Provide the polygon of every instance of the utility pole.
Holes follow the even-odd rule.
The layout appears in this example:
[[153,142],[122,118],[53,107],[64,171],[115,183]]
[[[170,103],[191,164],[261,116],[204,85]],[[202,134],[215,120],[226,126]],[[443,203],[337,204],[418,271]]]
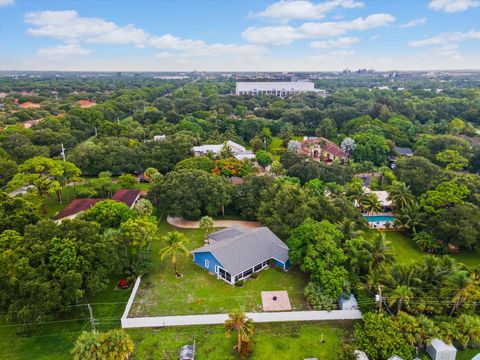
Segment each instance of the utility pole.
[[61,145],[61,154],[64,162],[66,161],[65,152],[64,144],[62,142]]
[[379,313],[382,307],[382,301],[383,301],[381,289],[380,285],[378,285],[378,292],[375,296],[375,299],[377,303],[378,301],[378,305]]
[[90,304],[87,304],[89,312],[90,318],[90,320],[92,332],[95,332],[96,330],[95,323],[95,319],[93,317],[93,312],[92,308]]

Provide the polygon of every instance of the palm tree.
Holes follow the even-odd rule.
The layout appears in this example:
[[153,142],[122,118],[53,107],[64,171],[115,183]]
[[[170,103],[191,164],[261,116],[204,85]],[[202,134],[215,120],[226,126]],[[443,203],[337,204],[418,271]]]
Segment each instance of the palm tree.
[[380,212],[382,210],[382,206],[379,200],[376,195],[376,194],[372,193],[368,193],[363,197],[362,202],[362,208],[368,213],[372,214]]
[[101,348],[103,355],[102,359],[121,360],[126,360],[130,357],[133,352],[134,348],[134,344],[129,335],[122,329],[118,329],[116,330],[112,330],[104,333],[100,336]]
[[391,173],[391,169],[389,167],[385,166],[381,166],[378,170],[379,176],[380,174],[381,184],[381,188],[383,189],[384,184],[386,175]]
[[423,225],[423,219],[425,215],[422,211],[419,204],[415,202],[405,206],[399,212],[395,214],[395,224],[396,224],[406,229],[412,233],[416,235],[416,227]]
[[204,230],[205,232],[205,238],[208,243],[208,235],[212,230],[214,227],[214,219],[209,216],[205,216],[200,219],[199,224],[200,229]]
[[171,231],[161,238],[166,243],[166,247],[160,250],[160,258],[163,260],[166,256],[171,256],[171,260],[174,270],[177,277],[181,277],[182,276],[177,270],[176,264],[177,254],[178,253],[188,256],[190,254],[188,250],[185,246],[187,239],[184,234],[176,231]]
[[353,202],[356,206],[361,207],[365,195],[363,190],[361,181],[353,181],[346,185],[345,190],[345,194],[347,198],[348,199]]
[[230,337],[235,331],[237,335],[237,343],[236,348],[239,353],[242,351],[242,345],[245,343],[251,343],[254,332],[254,328],[253,321],[245,316],[245,313],[240,310],[236,310],[229,314],[229,318],[225,322],[226,337]]
[[361,231],[357,229],[357,224],[353,220],[346,218],[342,221],[337,223],[336,225],[337,229],[341,231],[342,232],[344,241],[348,241],[361,235]]
[[83,331],[76,340],[74,347],[71,352],[73,356],[74,360],[92,359],[93,360],[101,359],[102,355],[101,349],[100,334],[96,332]]
[[480,300],[480,289],[479,285],[475,283],[475,281],[466,270],[457,270],[450,275],[445,281],[445,284],[443,289],[446,294],[451,296],[452,308],[450,313],[450,317],[464,304],[468,302],[475,302]]
[[377,233],[374,238],[370,241],[370,245],[369,250],[372,257],[372,261],[370,267],[372,269],[378,268],[381,264],[390,263],[393,261],[394,257],[393,253],[391,252],[390,241],[385,238],[385,233]]
[[396,181],[390,186],[389,191],[388,199],[392,202],[394,208],[398,211],[402,209],[407,206],[414,204],[414,197],[409,188],[405,183]]
[[413,292],[411,288],[406,285],[399,285],[392,291],[389,297],[389,305],[392,306],[396,303],[397,305],[397,316],[400,311],[401,311],[403,302],[404,302],[407,306],[409,301],[413,298]]

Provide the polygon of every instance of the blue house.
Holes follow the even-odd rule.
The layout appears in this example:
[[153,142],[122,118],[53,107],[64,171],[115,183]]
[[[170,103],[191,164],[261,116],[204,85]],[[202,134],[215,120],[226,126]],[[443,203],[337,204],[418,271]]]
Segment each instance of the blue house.
[[251,229],[246,229],[233,226],[208,235],[208,244],[192,251],[194,262],[211,273],[231,284],[243,279],[249,278],[252,274],[260,271],[267,267],[270,260],[274,261],[275,265],[280,267],[286,271],[290,265],[288,258],[288,248],[271,230],[266,227]]

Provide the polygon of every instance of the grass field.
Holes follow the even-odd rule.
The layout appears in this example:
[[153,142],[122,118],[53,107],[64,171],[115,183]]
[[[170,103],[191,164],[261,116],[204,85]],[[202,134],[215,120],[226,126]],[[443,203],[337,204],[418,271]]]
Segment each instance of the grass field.
[[[269,269],[259,273],[258,278],[245,281],[245,285],[241,289],[225,283],[193,263],[192,257],[178,256],[177,261],[178,270],[185,276],[181,278],[176,278],[169,258],[160,261],[158,254],[163,245],[162,241],[156,241],[153,245],[154,270],[143,279],[131,311],[130,316],[150,316],[213,313],[223,313],[239,308],[249,311],[262,311],[261,300],[261,291],[276,290],[288,290],[293,309],[305,309],[306,305],[303,294],[303,290],[307,282],[307,277],[295,269],[285,273],[275,269]],[[188,248],[192,249],[202,246],[204,242],[204,231],[193,229],[180,230],[189,238]],[[160,235],[166,234],[174,228],[162,221],[159,228]]]
[[[391,243],[392,249],[395,253],[396,261],[403,264],[421,261],[423,257],[428,254],[417,248],[414,241],[401,232],[386,232],[386,237]],[[472,268],[480,264],[480,250],[478,249],[475,251],[470,252],[464,251],[459,253],[449,254],[458,261],[463,263],[469,267]],[[442,256],[441,254],[436,256]]]
[[[278,137],[274,137],[273,136],[272,141],[269,146],[269,151],[273,153],[280,150],[286,150],[286,149],[283,145],[283,140]],[[295,136],[291,139],[299,141],[303,139],[303,136]],[[277,155],[273,154],[274,160],[278,160],[280,159],[280,155]]]
[[[82,330],[90,330],[87,306],[73,306],[70,313],[63,316],[49,324],[45,324],[32,334],[22,335],[17,333],[21,327],[15,324],[6,322],[3,315],[0,319],[0,359],[5,360],[48,360],[71,359],[70,351],[76,339]],[[114,291],[117,280],[112,280],[106,289],[97,295],[84,301],[91,303],[98,330],[106,330],[120,325],[120,318],[130,294],[129,290]]]
[[[352,322],[306,322],[304,323],[289,323],[259,324],[255,325],[254,351],[250,359],[255,360],[287,359],[292,360],[300,360],[313,357],[320,359],[334,359],[345,338],[351,333]],[[209,359],[213,360],[228,359],[235,359],[233,348],[235,342],[235,338],[227,338],[224,333],[223,326],[195,327],[182,327],[156,330],[152,329],[133,330],[129,332],[134,339],[136,344],[135,359],[178,359],[178,350],[182,345],[196,343],[198,360]]]

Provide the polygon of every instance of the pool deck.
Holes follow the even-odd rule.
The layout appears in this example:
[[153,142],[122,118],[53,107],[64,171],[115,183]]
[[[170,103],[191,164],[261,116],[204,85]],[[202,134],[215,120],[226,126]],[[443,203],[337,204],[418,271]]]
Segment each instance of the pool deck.
[[362,213],[363,216],[390,216],[394,217],[394,214],[391,212],[379,212],[377,213]]
[[[389,212],[388,213],[384,212],[380,213],[373,213],[375,214],[368,213],[364,213],[362,214],[366,219],[370,228],[381,230],[396,229],[396,226],[394,225],[393,218],[391,222],[389,221],[368,221],[368,217],[379,217],[383,216],[394,217],[393,213]],[[386,224],[387,222],[391,224],[391,226],[387,228]]]

